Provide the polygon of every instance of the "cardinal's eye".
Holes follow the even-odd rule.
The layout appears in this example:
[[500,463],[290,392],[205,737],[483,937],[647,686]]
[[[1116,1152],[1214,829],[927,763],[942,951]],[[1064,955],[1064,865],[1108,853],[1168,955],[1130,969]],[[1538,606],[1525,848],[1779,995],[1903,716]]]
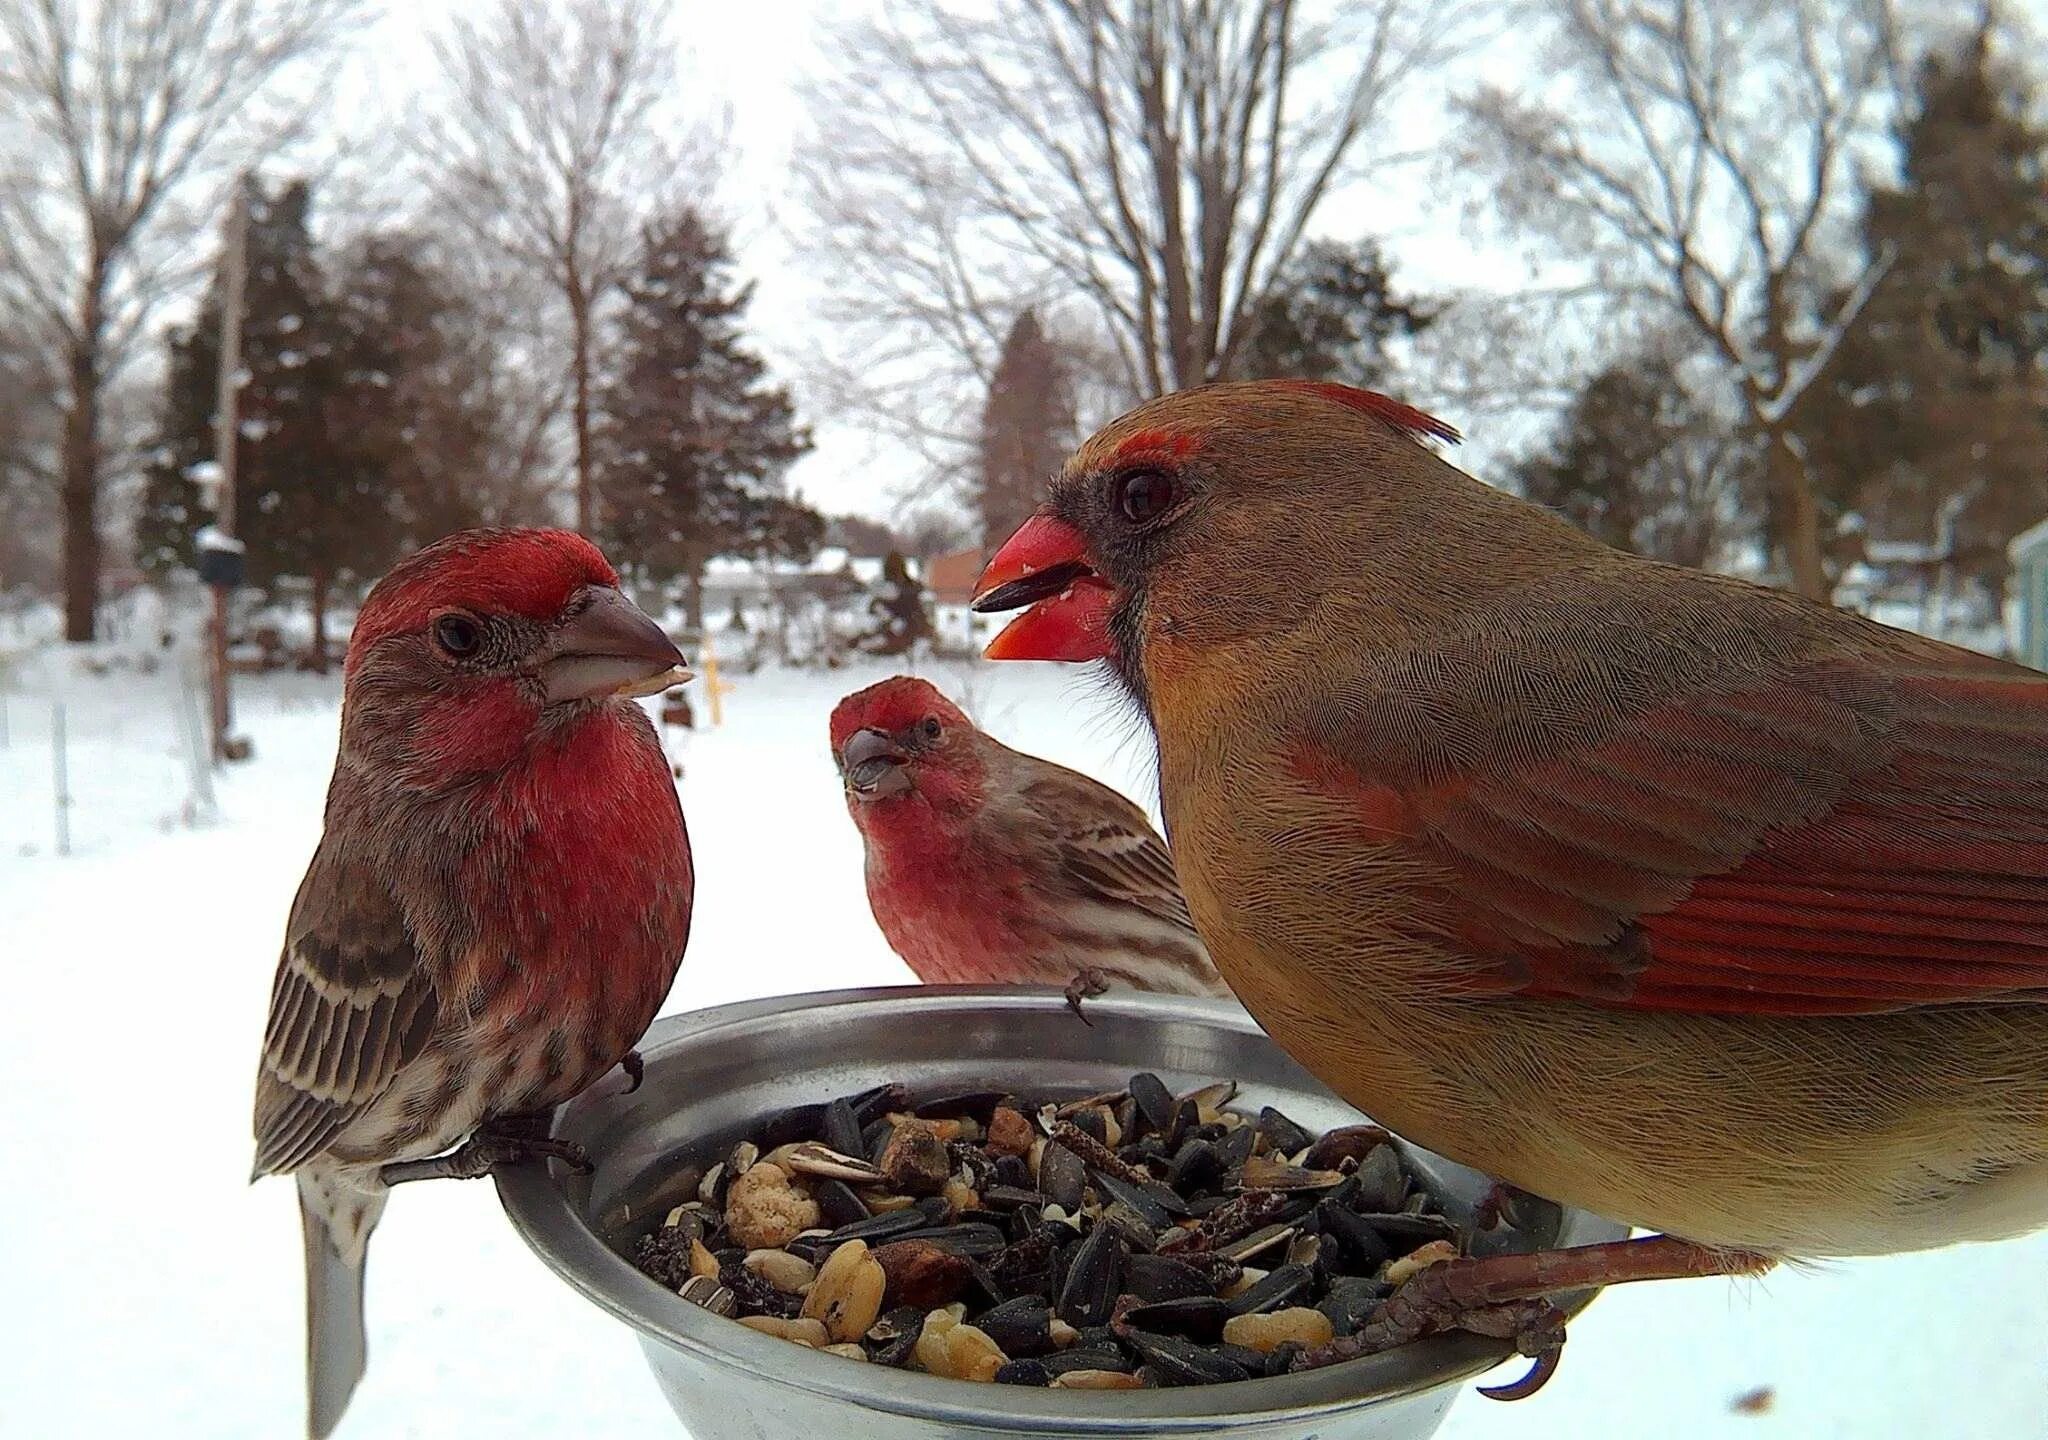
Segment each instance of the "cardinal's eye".
[[1117,506],[1124,519],[1134,524],[1145,524],[1166,511],[1176,498],[1176,486],[1172,477],[1161,469],[1142,469],[1125,474],[1117,483]]
[[433,624],[433,636],[436,643],[445,653],[454,658],[466,658],[474,655],[482,644],[482,631],[474,619],[458,614],[447,614],[438,618]]
[[925,739],[935,741],[941,736],[941,722],[935,717],[927,717],[921,722],[920,729]]

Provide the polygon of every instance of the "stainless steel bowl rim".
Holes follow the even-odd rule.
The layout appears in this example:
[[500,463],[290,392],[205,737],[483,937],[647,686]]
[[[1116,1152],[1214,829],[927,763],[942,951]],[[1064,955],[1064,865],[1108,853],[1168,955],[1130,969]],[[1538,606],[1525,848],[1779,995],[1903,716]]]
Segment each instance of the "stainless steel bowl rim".
[[[521,1238],[568,1284],[643,1336],[728,1369],[869,1409],[943,1422],[980,1425],[998,1410],[1006,1427],[1019,1433],[1110,1434],[1137,1428],[1211,1434],[1235,1421],[1306,1420],[1469,1379],[1498,1365],[1511,1354],[1505,1342],[1463,1334],[1442,1336],[1320,1370],[1222,1385],[1114,1392],[1054,1390],[951,1380],[822,1354],[716,1316],[655,1285],[595,1234],[564,1187],[565,1167],[514,1166],[495,1177],[500,1200]],[[1045,987],[906,986],[810,993],[746,1001],[656,1020],[639,1048],[650,1069],[670,1050],[787,1011],[929,1004],[939,1011],[971,1001],[978,1008],[1035,1008],[1066,1003],[1060,991]],[[1125,992],[1090,1001],[1090,1010],[1189,1020],[1261,1035],[1248,1013],[1229,1001]],[[1580,1215],[1582,1240],[1620,1238],[1624,1228]],[[606,1099],[600,1086],[557,1111],[556,1123]],[[1589,1293],[1569,1298],[1568,1315],[1591,1301]]]

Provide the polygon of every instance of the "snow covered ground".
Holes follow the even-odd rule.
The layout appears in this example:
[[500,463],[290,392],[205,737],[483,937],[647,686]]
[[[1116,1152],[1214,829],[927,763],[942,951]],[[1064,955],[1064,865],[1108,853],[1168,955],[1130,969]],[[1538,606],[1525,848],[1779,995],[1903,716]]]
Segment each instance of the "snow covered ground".
[[[0,690],[0,1079],[9,1177],[0,1204],[0,1436],[277,1437],[299,1433],[302,1348],[297,1224],[288,1184],[247,1185],[249,1088],[279,936],[296,882],[315,841],[336,726],[336,682],[280,676],[240,687],[240,719],[256,757],[219,780],[217,815],[204,819],[179,729],[177,668],[123,678],[58,678],[30,663]],[[1696,1281],[1610,1292],[1575,1326],[1562,1373],[1539,1398],[1519,1406],[1463,1397],[1442,1434],[1453,1440],[1582,1436],[1828,1440],[1904,1436],[2037,1440],[2048,1432],[2048,1235],[2027,1241],[1773,1276],[1759,1282]],[[375,1245],[369,1303],[373,1361],[342,1438],[674,1434],[675,1426],[629,1338],[553,1279],[509,1231],[487,1184],[413,1186],[391,1205]],[[905,979],[866,911],[856,835],[843,812],[823,736],[831,702],[882,670],[742,677],[721,730],[693,735],[678,749],[701,886],[695,931],[671,1011],[758,995]],[[1057,666],[941,669],[934,677],[1002,737],[1145,794],[1145,748],[1085,680]],[[70,856],[54,855],[50,702],[64,698],[72,795]],[[1775,1398],[1757,1414],[1732,1403],[1761,1386]]]

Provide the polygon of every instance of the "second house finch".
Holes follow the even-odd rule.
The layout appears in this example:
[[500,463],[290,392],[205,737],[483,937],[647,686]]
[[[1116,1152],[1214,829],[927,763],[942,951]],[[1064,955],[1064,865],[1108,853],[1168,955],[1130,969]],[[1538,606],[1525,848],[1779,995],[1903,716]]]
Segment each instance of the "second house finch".
[[1010,749],[982,732],[938,690],[921,679],[901,675],[847,696],[831,715],[830,736],[852,817],[866,844],[867,888],[875,919],[892,946],[924,983],[1043,983],[1066,986],[1072,1004],[1112,983],[1165,993],[1228,996],[1189,918],[1166,846],[1135,803],[1075,771]]
[[554,530],[478,530],[450,536],[401,562],[366,597],[346,654],[339,754],[328,794],[325,831],[295,899],[275,980],[255,1096],[256,1174],[294,1173],[302,1212],[307,1286],[309,1432],[325,1437],[339,1421],[365,1363],[362,1292],[365,1249],[393,1181],[439,1175],[475,1176],[520,1155],[563,1153],[530,1123],[627,1058],[669,990],[688,939],[694,874],[676,791],[652,725],[631,698],[685,678],[676,646],[618,591],[615,572],[585,538]]
[[1109,659],[1153,720],[1169,831],[1194,918],[1233,988],[1272,1035],[1323,1082],[1412,1139],[1519,1186],[1665,1235],[1569,1251],[1458,1262],[1425,1270],[1344,1353],[1455,1322],[1514,1336],[1548,1373],[1562,1330],[1536,1297],[1588,1284],[1761,1269],[1783,1258],[1872,1254],[2017,1235],[2048,1222],[2048,677],[1773,590],[1611,551],[1547,511],[1463,476],[1420,441],[1448,430],[1408,406],[1346,387],[1279,382],[1209,387],[1150,402],[1090,439],[984,576],[984,609],[1037,602],[989,647],[995,656]]

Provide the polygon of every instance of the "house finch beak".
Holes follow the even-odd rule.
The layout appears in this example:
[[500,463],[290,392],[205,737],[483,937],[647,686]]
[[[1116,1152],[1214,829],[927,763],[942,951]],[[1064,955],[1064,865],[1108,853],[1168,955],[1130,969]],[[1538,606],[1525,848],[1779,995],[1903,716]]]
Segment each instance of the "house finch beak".
[[626,1059],[670,988],[688,938],[694,874],[676,791],[650,722],[629,697],[687,677],[674,644],[618,592],[615,573],[589,541],[560,530],[478,530],[451,536],[409,557],[374,587],[363,606],[346,655],[340,751],[328,796],[325,831],[296,897],[274,986],[257,1085],[255,1176],[290,1172],[298,1178],[307,1270],[309,1433],[324,1438],[338,1423],[366,1362],[361,1295],[365,1249],[391,1183],[416,1178],[481,1175],[500,1162],[569,1149],[544,1137],[546,1113]]
[[1045,983],[1066,986],[1073,1007],[1113,983],[1166,994],[1229,995],[1190,922],[1165,845],[1135,803],[1081,774],[1010,749],[980,731],[958,708],[924,680],[897,676],[844,698],[831,714],[830,735],[852,817],[865,842],[868,893],[875,918],[893,948],[925,983]]
[[1089,440],[983,578],[982,609],[1031,604],[990,653],[1108,659],[1153,721],[1169,835],[1194,920],[1231,986],[1281,1045],[1338,1093],[1419,1142],[1533,1192],[1665,1234],[1574,1251],[1458,1262],[1424,1271],[1343,1354],[1457,1323],[1515,1337],[1547,1375],[1562,1334],[1541,1296],[1584,1284],[1760,1269],[1781,1258],[1882,1253],[2009,1236],[2048,1224],[2048,686],[2043,675],[1750,584],[1612,552],[1545,511],[1461,475],[1420,440],[1449,428],[1386,398],[1337,386],[1272,382],[1209,387],[1148,403]]

